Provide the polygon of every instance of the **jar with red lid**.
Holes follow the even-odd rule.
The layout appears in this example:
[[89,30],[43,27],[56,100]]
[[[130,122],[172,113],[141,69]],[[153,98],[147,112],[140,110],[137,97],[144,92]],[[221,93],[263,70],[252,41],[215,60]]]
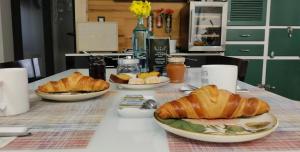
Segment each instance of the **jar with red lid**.
[[173,83],[182,83],[184,82],[184,78],[186,70],[186,67],[184,63],[185,62],[185,58],[183,57],[170,57],[172,58],[168,58],[168,63],[166,68],[168,77],[170,78],[170,82]]

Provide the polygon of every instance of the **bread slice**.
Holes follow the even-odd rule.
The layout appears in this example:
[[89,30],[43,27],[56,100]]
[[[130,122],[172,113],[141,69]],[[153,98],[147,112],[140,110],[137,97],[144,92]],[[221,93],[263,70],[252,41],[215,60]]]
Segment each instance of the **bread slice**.
[[122,74],[114,75],[116,74],[112,74],[111,73],[110,78],[113,82],[118,83],[127,84],[129,80],[130,79],[132,78],[128,75],[126,74]]
[[159,72],[153,71],[154,72],[150,72],[146,73],[148,72],[143,73],[139,73],[137,76],[137,78],[146,79],[148,77],[157,76],[157,77],[161,74]]

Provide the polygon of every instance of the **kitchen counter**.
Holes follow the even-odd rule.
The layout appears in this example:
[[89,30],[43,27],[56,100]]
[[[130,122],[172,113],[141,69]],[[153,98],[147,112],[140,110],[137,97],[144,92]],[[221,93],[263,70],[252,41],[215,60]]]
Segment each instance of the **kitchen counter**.
[[[79,53],[73,53],[65,54],[65,56],[88,56],[92,55],[99,56],[129,56],[133,54],[133,52],[122,52],[124,53],[120,52],[102,52],[96,53],[94,52],[89,54]],[[224,55],[224,53],[172,53],[169,55],[174,56],[211,56],[220,55]]]

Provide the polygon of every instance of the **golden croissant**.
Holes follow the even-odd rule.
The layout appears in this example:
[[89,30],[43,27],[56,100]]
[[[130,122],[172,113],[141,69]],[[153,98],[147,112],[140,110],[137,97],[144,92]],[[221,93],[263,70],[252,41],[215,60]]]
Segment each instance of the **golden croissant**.
[[202,118],[207,119],[228,118],[249,117],[257,115],[262,114],[269,111],[269,105],[264,101],[257,98],[244,98],[237,94],[233,94],[228,91],[219,89],[214,85],[209,85],[198,89],[194,91],[187,96],[180,98],[180,99],[165,103],[156,110],[155,114],[159,117],[163,119],[174,118],[181,118],[198,119]]
[[57,81],[51,81],[43,85],[38,87],[38,91],[43,92],[49,93],[62,92],[81,92],[79,91],[88,92],[101,91],[109,88],[109,83],[103,80],[97,79],[95,79],[91,77],[82,75],[80,72],[74,72],[73,74],[67,77]]

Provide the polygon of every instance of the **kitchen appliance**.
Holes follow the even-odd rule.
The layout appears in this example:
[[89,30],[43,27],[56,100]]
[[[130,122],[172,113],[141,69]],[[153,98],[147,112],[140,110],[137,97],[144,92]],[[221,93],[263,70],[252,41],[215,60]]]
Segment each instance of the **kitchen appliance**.
[[180,24],[180,42],[183,51],[189,51],[212,52],[220,52],[224,51],[225,47],[226,30],[227,14],[227,7],[228,3],[219,1],[213,2],[190,1],[180,12],[181,19]]

